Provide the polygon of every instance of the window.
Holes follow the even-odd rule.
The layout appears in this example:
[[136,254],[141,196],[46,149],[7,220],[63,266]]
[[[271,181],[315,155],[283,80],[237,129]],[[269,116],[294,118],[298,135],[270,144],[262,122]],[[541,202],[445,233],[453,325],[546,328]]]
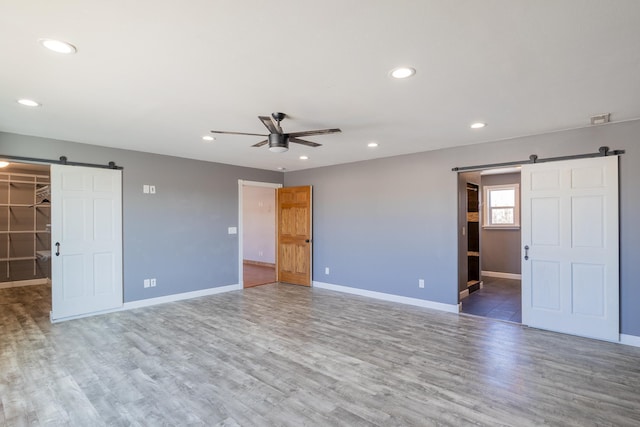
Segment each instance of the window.
[[484,208],[484,228],[519,228],[519,184],[509,184],[507,185],[484,186],[485,201]]

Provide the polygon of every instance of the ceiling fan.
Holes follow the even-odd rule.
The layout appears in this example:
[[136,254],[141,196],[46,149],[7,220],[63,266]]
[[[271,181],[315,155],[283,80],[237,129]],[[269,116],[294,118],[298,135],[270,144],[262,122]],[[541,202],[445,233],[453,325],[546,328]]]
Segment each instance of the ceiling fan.
[[311,147],[317,147],[323,144],[316,143],[298,138],[301,137],[342,132],[339,128],[284,133],[279,123],[286,117],[286,113],[276,112],[268,116],[257,116],[269,131],[269,134],[260,134],[239,132],[219,131],[212,130],[211,133],[222,134],[248,135],[255,136],[265,136],[268,138],[251,146],[254,147],[260,147],[268,143],[270,151],[279,153],[287,151],[289,142],[297,143]]

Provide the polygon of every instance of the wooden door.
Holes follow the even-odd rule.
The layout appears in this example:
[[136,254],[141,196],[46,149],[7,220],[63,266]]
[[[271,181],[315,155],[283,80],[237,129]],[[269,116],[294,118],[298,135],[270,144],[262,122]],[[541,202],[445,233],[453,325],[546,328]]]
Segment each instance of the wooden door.
[[122,200],[121,171],[115,170],[71,166],[51,165],[52,214],[52,310],[51,317],[53,321],[114,309],[123,305],[122,260]]
[[278,211],[278,281],[305,286],[311,286],[312,257],[312,198],[311,186],[281,188],[277,189]]
[[528,165],[522,167],[522,281],[522,309],[523,325],[612,341],[619,341],[618,166],[618,158],[614,156]]

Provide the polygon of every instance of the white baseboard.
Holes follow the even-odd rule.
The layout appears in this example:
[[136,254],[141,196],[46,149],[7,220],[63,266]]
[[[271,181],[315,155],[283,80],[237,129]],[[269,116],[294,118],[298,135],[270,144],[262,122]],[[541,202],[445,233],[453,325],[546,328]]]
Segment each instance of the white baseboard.
[[19,281],[5,282],[0,282],[0,289],[26,286],[37,285],[43,285],[50,284],[50,279],[44,278],[39,279],[32,279]]
[[620,334],[620,343],[623,344],[636,347],[640,347],[640,336],[628,335],[624,334]]
[[459,304],[448,304],[414,298],[366,290],[345,286],[313,281],[313,286],[319,288],[368,297],[381,300],[417,306],[427,308],[454,313],[459,313]]
[[123,309],[130,309],[146,307],[161,304],[195,298],[244,289],[241,284],[235,284],[234,285],[230,285],[218,287],[195,291],[147,299],[129,302],[123,304]]
[[462,299],[468,296],[469,296],[469,290],[467,289],[462,290],[464,291],[460,291],[459,296],[460,299]]
[[82,318],[128,310],[152,306],[172,302],[213,295],[243,289],[242,285],[238,284],[230,285],[189,292],[135,301],[125,303],[120,307],[112,309],[61,318],[54,319],[51,312],[50,317],[51,323],[56,323],[64,321],[78,319]]
[[507,273],[502,272],[486,271],[482,271],[481,274],[483,276],[501,278],[520,280],[521,280],[521,274]]

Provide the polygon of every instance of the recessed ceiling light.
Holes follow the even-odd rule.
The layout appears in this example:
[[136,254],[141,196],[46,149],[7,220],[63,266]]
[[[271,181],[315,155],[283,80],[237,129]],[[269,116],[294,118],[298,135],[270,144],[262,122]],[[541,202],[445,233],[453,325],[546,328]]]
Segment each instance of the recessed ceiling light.
[[309,158],[308,156],[304,155],[303,155],[298,158],[301,160],[308,160]]
[[215,137],[208,135],[202,137],[203,140],[206,141],[210,142],[215,140]]
[[378,147],[378,143],[376,142],[371,142],[367,144],[368,147],[373,148]]
[[16,102],[24,106],[31,107],[38,107],[42,105],[33,100],[29,99],[20,99]]
[[0,161],[0,168],[4,168],[8,166],[9,166],[10,163],[6,161]]
[[469,126],[473,129],[478,129],[486,127],[486,123],[480,122],[476,122],[472,124]]
[[400,67],[393,69],[390,73],[390,75],[394,78],[398,79],[402,79],[410,77],[414,75],[415,75],[416,71],[414,68],[408,67]]
[[38,40],[41,45],[46,48],[57,53],[66,54],[72,54],[77,52],[77,48],[71,44],[63,41],[43,38]]

